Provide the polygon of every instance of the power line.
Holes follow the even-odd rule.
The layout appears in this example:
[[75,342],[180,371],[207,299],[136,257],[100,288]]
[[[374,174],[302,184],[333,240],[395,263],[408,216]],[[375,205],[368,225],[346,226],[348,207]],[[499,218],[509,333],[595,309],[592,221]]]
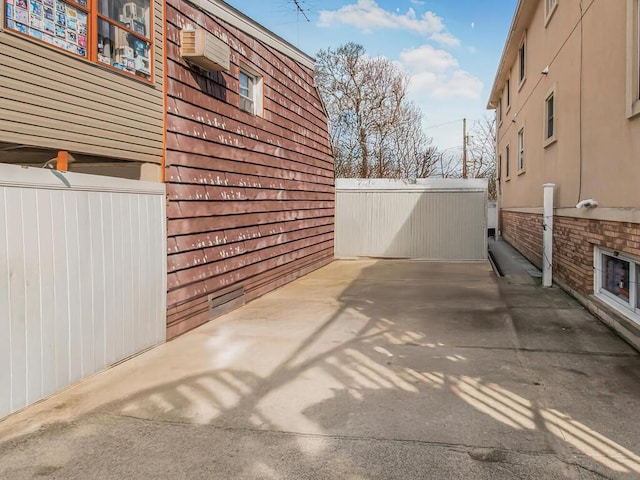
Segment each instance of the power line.
[[460,122],[464,119],[460,118],[455,120],[439,124],[428,126],[423,128],[423,130],[427,130],[436,128],[452,124]]

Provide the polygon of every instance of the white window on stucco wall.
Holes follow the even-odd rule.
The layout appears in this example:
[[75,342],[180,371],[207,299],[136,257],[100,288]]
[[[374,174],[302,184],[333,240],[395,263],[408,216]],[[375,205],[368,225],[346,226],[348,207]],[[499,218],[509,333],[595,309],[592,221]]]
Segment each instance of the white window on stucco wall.
[[627,99],[626,104],[626,112],[627,118],[632,118],[640,114],[640,13],[639,0],[627,0],[627,41],[626,64],[626,93]]
[[525,143],[524,126],[518,133],[518,174],[525,172]]
[[623,253],[594,247],[594,288],[595,296],[636,322],[640,324],[640,288],[638,284],[640,277],[640,258]]
[[558,6],[558,0],[545,0],[545,27],[549,22],[555,11]]
[[543,130],[544,134],[543,143],[544,147],[549,146],[557,140],[557,101],[556,86],[554,85],[546,94],[544,106],[544,121]]
[[505,177],[507,180],[510,179],[510,145],[507,145],[505,151]]
[[518,53],[519,63],[518,67],[519,69],[519,81],[520,83],[519,88],[521,88],[526,79],[526,56],[527,58],[526,49],[526,39],[523,39],[519,49],[519,55]]

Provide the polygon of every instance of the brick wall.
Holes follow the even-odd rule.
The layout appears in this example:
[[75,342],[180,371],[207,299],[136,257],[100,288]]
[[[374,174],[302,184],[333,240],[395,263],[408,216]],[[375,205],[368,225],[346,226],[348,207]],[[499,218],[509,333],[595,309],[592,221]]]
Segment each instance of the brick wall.
[[[583,295],[593,294],[593,252],[594,246],[621,252],[640,257],[640,224],[554,216],[553,275]],[[502,212],[502,232],[505,239],[537,266],[541,267],[542,240],[541,215],[510,212]]]
[[598,220],[581,219],[565,217],[555,217],[554,259],[558,257],[554,265],[558,275],[571,287],[584,294],[593,294],[593,250],[594,246],[625,253],[636,256],[640,256],[640,224]]
[[543,235],[542,224],[542,215],[501,211],[501,229],[503,238],[517,249],[530,261],[540,269],[542,266],[542,239]]

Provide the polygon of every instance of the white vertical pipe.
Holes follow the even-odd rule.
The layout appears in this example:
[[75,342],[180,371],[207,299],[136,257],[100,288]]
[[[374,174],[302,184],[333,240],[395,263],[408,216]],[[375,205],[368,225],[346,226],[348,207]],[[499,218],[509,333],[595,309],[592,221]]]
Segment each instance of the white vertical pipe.
[[548,183],[543,185],[544,193],[543,228],[543,287],[551,287],[552,285],[553,272],[552,268],[553,254],[553,224],[554,202],[554,190],[555,184]]

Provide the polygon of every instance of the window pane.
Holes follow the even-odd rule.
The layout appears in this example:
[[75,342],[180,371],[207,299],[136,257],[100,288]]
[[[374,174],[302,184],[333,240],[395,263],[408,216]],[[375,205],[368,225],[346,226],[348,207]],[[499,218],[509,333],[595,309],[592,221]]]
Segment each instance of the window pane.
[[507,79],[506,86],[506,101],[508,107],[510,104],[510,79]]
[[524,132],[522,129],[518,134],[519,147],[518,156],[518,169],[521,170],[524,168]]
[[553,137],[554,132],[554,95],[551,95],[547,100],[547,138]]
[[510,175],[510,146],[507,146],[506,149],[505,161],[506,163],[506,173],[505,171],[506,177],[509,177]]
[[98,0],[99,13],[117,22],[119,22],[137,33],[145,37],[150,38],[151,34],[150,29],[150,0]]
[[103,20],[99,19],[98,24],[98,60],[103,63],[114,66],[114,67],[132,74],[137,75],[146,79],[150,79],[151,75],[149,55],[150,51],[150,44],[127,32]]
[[245,73],[241,71],[240,74],[240,94],[243,96],[248,98],[251,97],[250,90],[251,86],[250,77]]
[[81,10],[65,2],[53,0],[46,0],[42,2],[34,0],[6,0],[6,27],[56,46],[83,57],[87,57],[87,14]]
[[603,260],[602,285],[604,289],[613,294],[625,302],[629,302],[630,263],[626,261],[603,254]]
[[253,114],[254,112],[254,102],[251,100],[245,97],[241,97],[240,100],[240,108],[245,111]]

